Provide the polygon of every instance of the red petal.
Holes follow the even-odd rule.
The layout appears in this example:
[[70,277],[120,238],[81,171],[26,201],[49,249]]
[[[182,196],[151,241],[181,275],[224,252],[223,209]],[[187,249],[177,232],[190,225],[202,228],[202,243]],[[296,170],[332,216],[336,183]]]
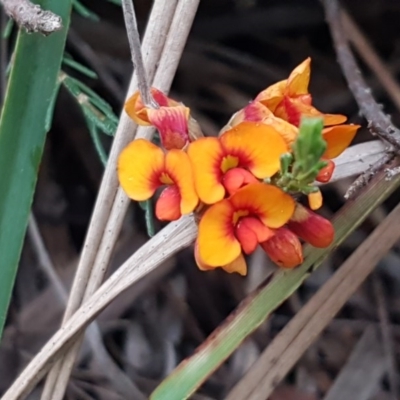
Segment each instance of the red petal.
[[248,171],[244,169],[240,168],[234,168],[229,170],[225,173],[223,177],[222,182],[227,191],[230,195],[234,194],[237,190],[246,185],[250,183],[255,183],[259,181]]
[[181,198],[178,187],[176,185],[172,185],[165,188],[162,192],[157,201],[156,206],[155,212],[156,216],[159,220],[170,221],[178,220],[181,216],[180,206]]
[[256,248],[258,244],[267,240],[273,236],[274,232],[263,224],[259,219],[252,217],[244,217],[238,223],[235,230],[236,236],[241,244],[243,251],[247,254],[251,254]]

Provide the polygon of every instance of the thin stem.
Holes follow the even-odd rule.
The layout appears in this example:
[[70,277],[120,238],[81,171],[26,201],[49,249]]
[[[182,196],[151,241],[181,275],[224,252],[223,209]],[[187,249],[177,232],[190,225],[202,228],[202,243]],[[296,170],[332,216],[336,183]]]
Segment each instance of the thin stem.
[[122,0],[122,5],[124,17],[131,53],[132,61],[134,65],[137,78],[137,82],[143,104],[156,108],[157,105],[152,97],[143,61],[140,39],[137,24],[136,16],[132,0]]

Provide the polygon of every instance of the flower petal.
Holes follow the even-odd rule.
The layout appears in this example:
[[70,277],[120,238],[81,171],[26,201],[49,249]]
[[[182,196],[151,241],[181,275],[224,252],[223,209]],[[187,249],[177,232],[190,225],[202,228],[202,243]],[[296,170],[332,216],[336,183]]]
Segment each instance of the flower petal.
[[263,224],[258,218],[250,217],[243,217],[238,223],[235,230],[236,236],[241,244],[243,251],[247,254],[251,254],[256,248],[258,244],[267,240],[273,236],[274,232]]
[[198,245],[199,255],[203,262],[209,266],[216,267],[229,264],[237,258],[241,252],[241,247],[239,242],[234,235],[233,218],[234,209],[227,199],[219,202],[213,205],[207,210],[206,210],[199,223]]
[[235,211],[242,210],[247,210],[251,214],[258,216],[265,225],[270,228],[278,228],[285,224],[291,217],[294,211],[295,203],[292,197],[276,187],[262,183],[252,183],[238,190],[229,200],[233,206]]
[[165,157],[165,171],[173,180],[179,191],[181,197],[180,208],[182,214],[187,214],[192,212],[198,204],[198,197],[194,185],[192,166],[187,153],[181,150],[173,149],[168,152]]
[[157,109],[147,109],[147,115],[148,119],[153,126],[157,128],[160,134],[161,142],[163,147],[168,150],[175,149],[183,149],[189,141],[188,123],[190,116],[190,109],[182,105],[171,107],[161,107]]
[[236,272],[243,276],[247,275],[247,265],[244,257],[242,253],[233,261],[225,265],[216,267],[211,266],[206,264],[201,258],[199,254],[198,248],[198,243],[196,240],[194,247],[194,254],[196,263],[199,269],[203,271],[214,270],[212,269],[220,268],[224,269],[227,273],[232,273]]
[[324,128],[322,133],[324,139],[327,143],[327,148],[323,156],[325,158],[331,159],[335,158],[341,154],[350,144],[357,132],[360,127],[359,125],[348,124],[344,125],[340,125]]
[[125,111],[133,121],[135,121],[138,125],[145,126],[151,125],[148,119],[147,114],[147,109],[144,105],[141,100],[139,91],[137,91],[127,100],[124,106]]
[[301,238],[315,247],[320,248],[328,247],[332,242],[334,238],[334,228],[330,221],[315,213],[299,204],[297,204],[296,209],[291,219],[288,223],[288,228]]
[[282,119],[273,115],[271,115],[264,119],[262,123],[272,127],[279,133],[285,142],[289,149],[297,137],[299,131],[297,127]]
[[287,228],[283,227],[275,231],[275,235],[265,242],[261,243],[261,246],[268,255],[269,257],[274,263],[283,268],[293,268],[299,265],[303,262],[303,257],[302,246],[297,236]]
[[221,182],[222,174],[220,167],[221,162],[224,155],[220,141],[217,138],[211,137],[201,138],[191,143],[188,148],[188,155],[192,165],[194,176],[195,187],[198,195],[201,201],[207,204],[212,204],[223,199],[225,194],[225,190]]
[[223,184],[227,191],[230,195],[234,194],[237,190],[246,185],[250,183],[257,183],[258,181],[250,172],[242,168],[233,168],[225,173],[222,180]]
[[238,273],[244,277],[247,273],[247,265],[244,257],[242,253],[240,253],[240,254],[235,260],[228,264],[221,267],[227,272],[230,273],[234,273],[234,272]]
[[161,193],[156,203],[155,212],[157,219],[164,221],[171,221],[178,220],[182,215],[180,210],[181,196],[178,188],[176,185],[172,185],[165,188]]
[[308,94],[308,89],[310,78],[311,69],[310,68],[311,58],[309,57],[305,60],[294,69],[289,76],[286,89],[286,94],[290,96],[296,96],[306,94]]
[[273,128],[261,123],[247,122],[243,122],[223,134],[220,138],[221,143],[225,153],[239,158],[239,166],[247,168],[258,178],[262,179],[273,175],[280,169],[280,156],[287,151],[287,147],[281,135]]
[[267,107],[270,111],[275,112],[275,110],[278,105],[282,100],[284,95],[287,84],[287,80],[282,80],[270,86],[258,94],[255,100],[261,103]]
[[118,175],[121,186],[129,197],[134,200],[139,201],[147,200],[153,195],[155,191],[161,184],[159,178],[164,169],[164,153],[159,147],[144,139],[139,139],[131,142],[121,153],[118,160]]

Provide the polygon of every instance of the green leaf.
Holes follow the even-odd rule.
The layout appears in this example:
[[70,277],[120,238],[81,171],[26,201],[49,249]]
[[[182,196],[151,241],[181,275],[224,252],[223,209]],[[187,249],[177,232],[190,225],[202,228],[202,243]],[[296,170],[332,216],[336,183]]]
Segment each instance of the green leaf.
[[85,66],[77,62],[70,57],[66,55],[65,55],[63,60],[63,64],[68,66],[72,68],[86,76],[93,79],[97,79],[97,74],[93,71]]
[[147,233],[148,233],[149,237],[153,237],[155,234],[155,229],[153,207],[152,200],[150,199],[148,200],[139,202],[140,207],[145,211],[145,217]]
[[86,18],[90,19],[94,21],[99,21],[100,19],[98,15],[93,12],[85,6],[78,0],[73,0],[73,7],[75,12],[76,12],[83,17]]
[[192,356],[182,362],[155,390],[150,397],[151,400],[188,399],[202,383],[236,350],[243,340],[262,324],[279,305],[292,295],[295,290],[299,287],[312,271],[319,267],[329,254],[349,236],[369,215],[382,202],[400,185],[400,175],[389,182],[385,181],[382,173],[380,179],[376,179],[359,195],[357,199],[348,201],[334,218],[334,224],[336,232],[335,239],[331,246],[327,249],[316,249],[307,245],[305,249],[305,262],[299,267],[290,271],[278,270],[271,280],[263,284],[254,293],[247,297],[223,324],[196,350]]
[[38,169],[42,154],[49,122],[49,113],[53,107],[58,88],[58,76],[62,60],[70,17],[72,0],[41,0],[40,5],[45,9],[51,10],[63,19],[63,29],[46,37],[38,33],[30,34],[20,31],[16,43],[13,64],[0,120],[0,168],[1,174],[0,187],[0,337],[3,329],[26,229],[36,183]]

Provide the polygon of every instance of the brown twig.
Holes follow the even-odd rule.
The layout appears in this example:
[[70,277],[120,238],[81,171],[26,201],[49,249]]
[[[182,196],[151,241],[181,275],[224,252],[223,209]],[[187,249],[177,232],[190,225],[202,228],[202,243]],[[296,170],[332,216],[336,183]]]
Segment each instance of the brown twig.
[[7,15],[14,19],[19,26],[29,32],[39,32],[45,35],[48,35],[54,32],[62,29],[62,18],[50,11],[42,9],[39,5],[31,3],[29,0],[0,0]]

